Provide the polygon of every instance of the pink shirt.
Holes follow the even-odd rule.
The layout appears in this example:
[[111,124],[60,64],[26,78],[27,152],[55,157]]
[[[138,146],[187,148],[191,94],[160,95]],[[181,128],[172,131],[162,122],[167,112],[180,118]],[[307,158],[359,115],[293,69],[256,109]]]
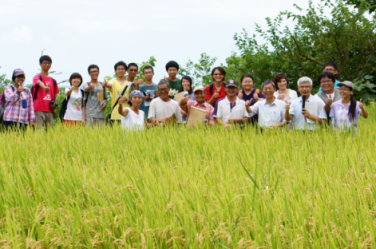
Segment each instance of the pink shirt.
[[189,117],[190,108],[192,107],[192,106],[206,111],[206,115],[205,117],[208,121],[210,124],[214,124],[214,120],[213,116],[214,108],[213,106],[206,102],[202,103],[204,104],[200,104],[195,100],[190,100],[187,102],[188,116]]
[[49,112],[53,112],[50,108],[50,101],[56,99],[56,96],[59,92],[57,85],[55,86],[53,78],[40,74],[37,75],[33,77],[33,81],[32,83],[34,88],[37,87],[36,84],[40,79],[40,75],[42,77],[42,81],[46,86],[50,88],[49,92],[45,92],[42,87],[38,87],[36,98],[34,96],[34,110],[36,111]]
[[[3,119],[5,121],[21,123],[27,124],[31,122],[35,122],[35,117],[34,113],[33,102],[30,90],[26,88],[23,92],[17,92],[16,88],[12,85],[7,85],[4,91],[5,101],[5,107]],[[26,108],[23,108],[21,102],[22,100],[26,100]]]

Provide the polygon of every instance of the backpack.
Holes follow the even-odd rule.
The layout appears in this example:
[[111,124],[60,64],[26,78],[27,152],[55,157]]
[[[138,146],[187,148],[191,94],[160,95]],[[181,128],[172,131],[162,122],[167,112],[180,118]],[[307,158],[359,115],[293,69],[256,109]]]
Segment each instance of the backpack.
[[[5,91],[5,87],[3,91],[0,95],[0,121],[3,121],[3,117],[5,110],[5,103],[6,103],[4,91]],[[14,92],[16,90],[13,85],[10,85],[10,86]]]
[[[65,97],[61,104],[61,108],[59,113],[59,117],[62,122],[64,119],[64,118],[66,111],[68,102],[70,98],[70,95]],[[86,99],[84,104],[84,95],[85,94],[83,90],[81,88],[80,90],[82,97],[82,107],[84,107],[86,105],[87,99]]]

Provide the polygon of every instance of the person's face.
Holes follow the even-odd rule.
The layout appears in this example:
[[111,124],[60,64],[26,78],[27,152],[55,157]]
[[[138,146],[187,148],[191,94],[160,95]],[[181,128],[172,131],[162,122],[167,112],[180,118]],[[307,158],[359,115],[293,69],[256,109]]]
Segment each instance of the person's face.
[[167,71],[168,74],[170,78],[176,78],[178,72],[177,68],[173,67],[169,67]]
[[266,98],[269,99],[273,98],[274,97],[273,95],[275,91],[275,90],[272,84],[268,84],[264,86],[262,91]]
[[337,71],[339,70],[337,70],[332,66],[329,65],[325,67],[323,71],[325,72],[329,72],[336,76],[337,76],[339,72]]
[[320,82],[320,86],[322,89],[324,93],[332,93],[334,89],[334,84],[333,80],[327,77],[322,77],[324,78],[321,78]]
[[300,84],[298,88],[299,93],[302,95],[309,96],[311,92],[312,88],[312,87],[309,82],[304,82]]
[[198,103],[201,103],[205,102],[205,96],[204,91],[198,90],[194,93],[195,98]]
[[253,89],[254,84],[252,78],[248,77],[245,77],[242,82],[242,87],[244,90],[249,91]]
[[151,81],[153,79],[154,73],[152,69],[147,69],[145,70],[144,70],[143,74],[145,78],[147,81]]
[[215,70],[214,71],[212,76],[214,81],[217,82],[223,82],[224,80],[224,75],[217,69]]
[[190,88],[190,84],[189,80],[185,79],[183,79],[181,83],[182,85],[183,90],[185,91],[189,91],[191,87]]
[[124,77],[126,70],[124,66],[121,65],[117,67],[115,71],[116,76],[119,77]]
[[128,69],[128,73],[129,77],[133,78],[137,75],[138,71],[138,68],[135,66],[130,66]]
[[42,71],[47,72],[50,70],[51,66],[52,63],[48,61],[44,61],[40,64]]
[[232,86],[230,87],[226,87],[225,90],[228,97],[231,97],[236,96],[237,88]]
[[97,80],[99,76],[99,70],[96,68],[91,68],[89,72],[90,78],[93,80]]
[[158,85],[158,89],[159,97],[164,100],[165,100],[169,98],[169,93],[170,89],[168,85],[167,84],[163,84],[159,86]]
[[142,97],[138,95],[134,95],[136,96],[133,96],[131,100],[132,106],[139,107],[142,103]]
[[277,82],[278,88],[278,89],[282,90],[286,90],[287,86],[287,80],[283,78],[282,80],[281,78],[281,80]]
[[71,81],[72,88],[73,87],[79,87],[81,84],[81,79],[79,78],[73,78]]
[[341,98],[345,98],[349,97],[352,93],[352,90],[348,87],[342,85],[342,86],[339,87],[340,94]]
[[14,81],[15,85],[18,86],[22,85],[25,80],[25,76],[23,75],[21,75],[16,77],[15,76]]

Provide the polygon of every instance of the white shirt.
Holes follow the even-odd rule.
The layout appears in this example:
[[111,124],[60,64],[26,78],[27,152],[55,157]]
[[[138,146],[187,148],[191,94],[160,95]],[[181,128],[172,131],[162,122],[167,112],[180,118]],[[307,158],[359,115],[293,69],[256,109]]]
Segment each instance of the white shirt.
[[[285,96],[283,100],[289,103],[291,103],[292,100],[298,98],[297,92],[296,91],[291,89],[287,89],[288,95],[289,96]],[[277,97],[275,98],[279,99],[278,97],[280,93],[280,91],[278,90],[274,92],[274,97]]]
[[127,107],[125,108],[129,110],[129,111],[127,115],[121,117],[121,123],[123,128],[130,130],[143,130],[144,128],[144,112],[141,110],[140,109],[138,114],[134,112],[131,108]]
[[283,122],[285,119],[285,102],[281,100],[277,99],[275,99],[272,104],[270,104],[265,100],[261,100],[257,102],[252,106],[250,107],[252,112],[252,116],[258,114],[258,124],[262,127],[270,127],[279,123]]
[[[72,91],[70,95],[69,100],[67,104],[67,108],[64,116],[64,120],[81,121],[82,121],[82,95],[81,90],[76,91]],[[70,91],[67,88],[65,92]]]
[[[290,107],[289,114],[293,115],[292,122],[292,126],[296,129],[307,129],[314,130],[316,127],[316,122],[307,118],[306,119],[302,113],[302,97],[298,98],[293,100]],[[316,96],[310,95],[310,97],[306,100],[305,107],[308,111],[310,113],[322,119],[327,119],[326,113],[324,108],[325,104],[324,103],[320,98]]]
[[217,118],[217,119],[221,119],[224,123],[229,123],[229,120],[236,119],[241,119],[249,116],[246,110],[245,105],[245,101],[236,97],[236,101],[232,107],[231,104],[226,95],[226,97],[218,101],[213,116]]
[[170,117],[174,114],[178,123],[182,123],[182,117],[181,110],[178,103],[174,100],[170,99],[168,102],[164,101],[159,97],[154,99],[153,99],[150,104],[149,112],[148,116],[149,120],[151,118],[162,119]]

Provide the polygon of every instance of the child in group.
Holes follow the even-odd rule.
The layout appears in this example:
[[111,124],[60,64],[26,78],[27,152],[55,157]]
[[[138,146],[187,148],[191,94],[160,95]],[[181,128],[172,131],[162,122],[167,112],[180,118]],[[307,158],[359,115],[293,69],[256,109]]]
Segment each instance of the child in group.
[[120,97],[118,104],[119,103],[118,111],[121,116],[121,123],[123,128],[129,130],[143,130],[146,122],[144,113],[143,111],[139,109],[142,103],[143,99],[143,95],[141,91],[137,90],[133,90],[130,94],[130,97],[131,107],[123,107],[123,104],[128,100],[124,97]]

